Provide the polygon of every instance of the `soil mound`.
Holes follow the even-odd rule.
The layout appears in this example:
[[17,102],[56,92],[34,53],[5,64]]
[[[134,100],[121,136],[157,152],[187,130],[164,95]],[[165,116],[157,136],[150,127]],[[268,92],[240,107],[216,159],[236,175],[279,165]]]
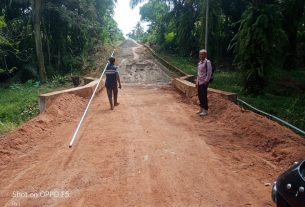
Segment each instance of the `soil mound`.
[[210,102],[210,113],[214,121],[221,122],[232,131],[232,134],[228,136],[222,137],[221,136],[217,139],[209,140],[210,144],[220,146],[230,146],[234,149],[241,147],[248,150],[254,151],[258,153],[265,154],[267,159],[275,164],[285,167],[292,164],[295,160],[305,159],[305,153],[304,149],[305,143],[304,139],[296,134],[291,130],[283,126],[278,123],[258,114],[240,107],[226,99],[220,98],[215,94],[209,94]]
[[73,121],[79,117],[83,110],[86,100],[78,96],[71,94],[63,94],[56,98],[47,110],[43,113],[32,119],[24,124],[17,130],[8,134],[0,139],[0,166],[12,160],[14,156],[18,155],[17,156],[27,152],[33,148],[32,143],[35,143],[36,140],[41,138],[50,136],[53,132],[54,128],[60,124]]

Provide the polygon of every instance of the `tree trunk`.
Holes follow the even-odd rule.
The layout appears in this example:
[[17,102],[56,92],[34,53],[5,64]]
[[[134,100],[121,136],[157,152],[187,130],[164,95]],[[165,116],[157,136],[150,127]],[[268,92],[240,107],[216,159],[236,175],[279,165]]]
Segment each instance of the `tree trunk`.
[[46,37],[47,42],[48,56],[48,63],[51,68],[51,59],[50,46],[49,39],[47,35]]
[[42,46],[42,40],[40,27],[41,25],[41,21],[43,6],[43,1],[45,0],[31,0],[32,13],[33,29],[34,36],[35,42],[37,59],[39,71],[40,80],[43,82],[46,82],[47,77],[46,76],[46,72],[45,68],[43,51]]
[[291,69],[297,67],[298,57],[297,53],[298,37],[298,26],[304,15],[304,9],[305,1],[303,0],[296,0],[292,1],[287,1],[289,2],[285,12],[284,10],[284,25],[283,29],[284,29],[288,37],[288,43],[287,56],[284,65],[284,67],[290,70]]
[[58,57],[57,62],[57,70],[59,71],[60,70],[61,62],[61,58],[60,47],[58,47],[58,54],[57,59]]
[[6,58],[6,56],[4,55],[3,57],[5,65],[5,68],[7,72],[8,70]]
[[46,42],[47,49],[48,65],[49,66],[51,67],[51,60],[50,47],[49,38],[48,34],[50,34],[50,32],[48,32],[47,27],[46,27],[44,19],[42,18],[43,31],[45,40]]

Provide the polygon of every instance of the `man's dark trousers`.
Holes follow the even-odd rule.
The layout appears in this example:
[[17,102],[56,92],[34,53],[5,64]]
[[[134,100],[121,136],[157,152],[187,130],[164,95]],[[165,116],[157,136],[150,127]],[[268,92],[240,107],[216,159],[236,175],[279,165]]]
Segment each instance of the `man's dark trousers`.
[[206,110],[208,110],[208,103],[207,94],[208,84],[200,84],[202,85],[198,85],[198,96],[200,104],[200,107]]
[[113,102],[112,101],[112,96],[114,96],[114,104],[117,104],[117,102],[118,88],[116,87],[106,87],[107,89],[107,93],[109,101],[111,104],[111,106]]

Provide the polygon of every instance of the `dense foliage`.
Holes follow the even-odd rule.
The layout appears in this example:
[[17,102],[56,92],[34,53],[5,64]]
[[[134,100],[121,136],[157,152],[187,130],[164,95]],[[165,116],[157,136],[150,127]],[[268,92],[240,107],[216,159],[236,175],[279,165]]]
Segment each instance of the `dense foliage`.
[[0,81],[15,80],[24,82],[30,79],[39,79],[44,82],[50,76],[57,74],[63,74],[70,72],[78,71],[84,67],[90,53],[95,52],[97,44],[99,46],[117,41],[124,38],[122,32],[118,29],[117,24],[112,17],[114,6],[114,0],[12,0],[2,0],[0,3]]
[[247,92],[254,94],[259,94],[265,86],[269,71],[281,67],[282,63],[281,59],[284,55],[284,48],[286,41],[286,36],[281,27],[280,14],[277,7],[272,4],[253,3],[242,15],[240,29],[233,39],[233,44],[235,55],[235,61],[243,71],[244,78],[244,86]]
[[[244,88],[248,93],[257,94],[262,92],[269,81],[268,74],[273,70],[281,69],[283,67],[288,70],[292,70],[305,66],[305,35],[304,0],[216,0],[209,0],[210,4],[209,8],[208,45],[209,58],[212,59],[215,68],[219,69],[224,68],[239,69],[243,75],[244,79]],[[191,53],[197,55],[199,48],[205,48],[206,12],[207,0],[149,0],[140,10],[142,20],[150,22],[150,27],[146,33],[138,33],[139,35],[133,37],[149,44],[157,50],[187,56]],[[142,1],[141,0],[131,0],[130,3],[133,7]]]

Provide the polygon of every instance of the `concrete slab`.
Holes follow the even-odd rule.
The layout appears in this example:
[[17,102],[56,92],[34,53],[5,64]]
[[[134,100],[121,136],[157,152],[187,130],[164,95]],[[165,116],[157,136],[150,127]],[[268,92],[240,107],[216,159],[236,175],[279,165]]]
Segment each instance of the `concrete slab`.
[[98,79],[91,77],[84,77],[83,80],[84,78],[84,83],[85,85],[93,81],[98,80]]
[[[197,95],[197,89],[194,83],[193,83],[189,81],[194,79],[194,76],[190,75],[188,75],[178,78],[177,78],[172,81],[172,85],[178,90],[182,92],[182,93],[186,95],[186,97],[192,98],[192,97]],[[208,88],[208,92],[216,93],[219,94],[226,99],[236,102],[237,98],[237,94],[220,90],[211,88]]]
[[188,97],[190,98],[197,95],[197,90],[194,83],[192,83],[186,80],[184,80],[180,78],[177,78],[173,80],[172,83],[173,86],[184,94],[185,94],[187,98]]
[[[90,97],[95,89],[95,88],[98,83],[98,79],[93,78],[89,77],[86,77],[84,80],[89,83],[84,86],[77,87],[69,89],[59,91],[55,91],[50,93],[42,94],[39,97],[39,107],[40,113],[44,112],[51,104],[54,99],[58,96],[62,94],[66,94],[66,93],[70,94],[74,94],[83,97]],[[98,92],[102,90],[104,86],[104,82],[102,80],[97,91]]]
[[216,89],[210,88],[208,88],[208,92],[218,93],[219,94],[226,99],[231,100],[229,101],[236,102],[237,100],[237,94],[235,93],[228,92]]

